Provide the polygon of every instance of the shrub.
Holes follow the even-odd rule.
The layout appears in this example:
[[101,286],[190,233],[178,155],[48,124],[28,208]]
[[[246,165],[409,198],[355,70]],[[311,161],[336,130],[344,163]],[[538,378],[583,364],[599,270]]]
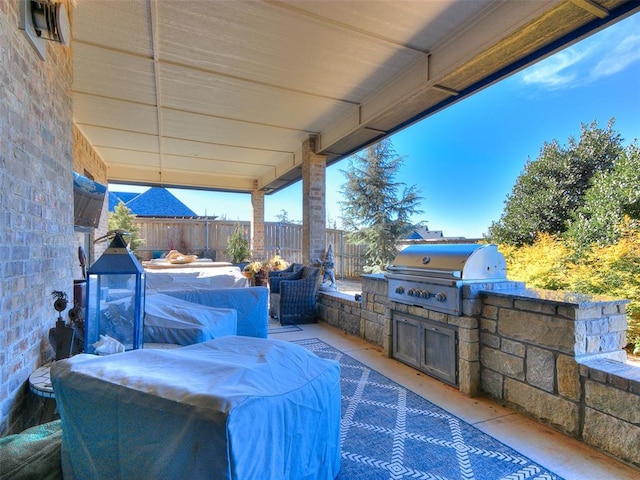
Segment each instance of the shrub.
[[519,247],[508,245],[499,245],[500,250],[505,256],[509,280],[526,282],[527,287],[554,290],[566,290],[580,293],[607,296],[631,300],[627,307],[627,340],[635,353],[640,352],[640,224],[627,218],[620,228],[622,232],[618,241],[612,245],[602,246],[595,245],[578,255],[572,245],[562,238],[546,234],[539,234],[532,245]]
[[228,239],[227,246],[224,252],[230,258],[232,263],[240,263],[247,260],[251,257],[250,243],[245,237],[243,228],[240,224],[236,224],[233,234]]

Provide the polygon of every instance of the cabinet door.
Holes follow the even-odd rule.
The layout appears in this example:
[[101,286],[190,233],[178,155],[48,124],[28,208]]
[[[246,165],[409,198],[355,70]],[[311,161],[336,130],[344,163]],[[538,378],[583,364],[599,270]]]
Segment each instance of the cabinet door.
[[453,385],[457,385],[456,364],[456,332],[454,329],[428,322],[422,324],[423,328],[422,335],[421,363],[419,368],[435,377],[440,379]]
[[419,367],[420,359],[420,337],[421,330],[420,323],[414,319],[400,314],[395,314],[393,318],[393,357],[414,367]]

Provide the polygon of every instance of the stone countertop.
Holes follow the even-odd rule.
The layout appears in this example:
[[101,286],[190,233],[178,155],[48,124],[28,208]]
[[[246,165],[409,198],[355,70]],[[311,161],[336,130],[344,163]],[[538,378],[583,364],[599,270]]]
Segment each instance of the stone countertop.
[[557,304],[569,304],[581,308],[588,308],[594,306],[608,304],[627,304],[631,300],[599,295],[584,294],[558,290],[559,291],[550,290],[527,288],[515,288],[511,289],[485,290],[480,293],[501,297],[515,298]]

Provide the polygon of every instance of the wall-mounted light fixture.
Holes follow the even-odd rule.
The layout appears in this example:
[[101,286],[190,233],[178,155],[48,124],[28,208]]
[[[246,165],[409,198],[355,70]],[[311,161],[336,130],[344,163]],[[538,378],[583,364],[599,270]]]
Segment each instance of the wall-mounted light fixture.
[[68,47],[71,37],[71,30],[67,12],[63,3],[55,3],[49,0],[20,0],[20,22],[19,26],[25,33],[30,42],[42,60],[46,59],[46,40],[58,42]]

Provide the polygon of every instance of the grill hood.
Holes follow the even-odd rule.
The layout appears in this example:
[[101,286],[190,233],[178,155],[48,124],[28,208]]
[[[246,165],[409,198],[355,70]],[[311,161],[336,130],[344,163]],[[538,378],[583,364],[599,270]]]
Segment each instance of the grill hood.
[[409,245],[399,253],[388,270],[389,274],[413,275],[421,277],[433,277],[460,280],[485,280],[506,279],[506,263],[504,257],[494,244],[430,244]]

